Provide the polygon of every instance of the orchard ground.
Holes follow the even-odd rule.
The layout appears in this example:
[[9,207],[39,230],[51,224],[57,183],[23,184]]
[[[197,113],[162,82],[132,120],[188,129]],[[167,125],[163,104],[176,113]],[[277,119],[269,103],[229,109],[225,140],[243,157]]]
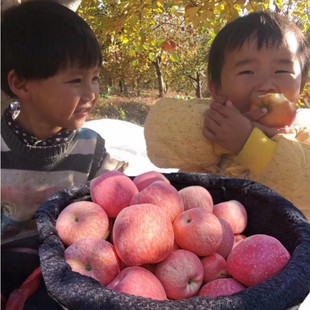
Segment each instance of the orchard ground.
[[[156,101],[160,99],[158,96],[158,90],[144,90],[140,92],[140,96],[138,96],[133,92],[129,92],[127,96],[117,93],[101,97],[97,103],[88,119],[88,120],[107,119],[105,118],[113,119],[117,119],[127,121],[138,125],[143,126],[146,116],[150,108]],[[195,98],[194,94],[183,93],[179,92],[169,92],[165,94],[165,97],[176,98],[182,98],[186,99],[191,98]]]
[[[147,114],[150,108],[156,101],[160,99],[158,95],[158,90],[154,89],[140,90],[140,94],[138,97],[135,91],[128,91],[128,96],[125,96],[116,91],[109,95],[101,96],[101,97],[87,120],[110,119],[117,119],[127,121],[138,125],[143,126]],[[172,91],[166,93],[164,97],[184,99],[191,99],[196,98],[195,93],[180,92]],[[307,97],[299,107],[306,108],[310,108],[310,99]]]

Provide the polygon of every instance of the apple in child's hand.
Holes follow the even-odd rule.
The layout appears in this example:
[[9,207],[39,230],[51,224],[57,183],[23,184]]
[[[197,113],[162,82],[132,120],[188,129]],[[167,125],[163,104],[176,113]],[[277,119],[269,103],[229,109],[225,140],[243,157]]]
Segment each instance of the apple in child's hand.
[[134,196],[133,197],[130,202],[130,205],[149,203],[156,205],[165,211],[172,221],[176,218],[176,216],[184,210],[183,202],[178,192],[173,185],[169,183],[161,181],[155,181]]
[[126,293],[131,295],[140,296],[146,298],[150,298],[156,300],[166,300],[167,298],[166,293],[161,283],[157,277],[150,271],[142,267],[138,266],[130,266],[132,267],[127,267],[120,272],[106,287],[119,293]]
[[112,170],[104,173],[100,176],[94,179],[90,183],[90,192],[92,201],[100,205],[106,212],[109,217],[115,218],[120,211],[125,207],[129,206],[131,198],[139,192],[136,186],[130,178],[121,172],[116,170]]
[[254,286],[272,277],[281,271],[289,261],[291,256],[287,250],[279,240],[269,235],[261,234],[257,234],[248,237],[237,244],[232,250],[227,259],[227,269],[230,275],[238,281],[247,286]]
[[222,226],[222,238],[221,242],[216,251],[216,252],[222,256],[226,259],[230,252],[233,247],[234,243],[234,234],[232,229],[230,225],[226,220],[219,218],[219,220]]
[[162,284],[166,292],[168,298],[177,299],[184,299],[189,298],[195,295],[199,290],[202,284],[203,280],[203,267],[201,262],[198,256],[191,252],[183,249],[179,249],[174,251],[163,261],[157,264],[155,271],[155,274]]
[[174,246],[174,234],[171,220],[164,210],[157,206],[152,204],[136,204],[123,209],[118,215],[115,220],[112,232],[114,246],[121,260],[128,266],[139,266],[144,264],[157,263],[165,259],[171,252]]
[[266,108],[269,112],[267,114],[258,120],[262,124],[269,127],[275,127],[279,128],[289,126],[294,122],[296,115],[296,104],[288,100],[283,94],[279,93],[271,93],[264,95],[260,96],[255,100],[253,102],[250,107],[250,111],[256,109]]
[[235,200],[228,200],[230,201],[225,201],[214,205],[213,213],[219,218],[221,218],[227,221],[230,225],[232,229],[234,234],[238,234],[242,233],[245,229],[247,225],[248,218],[247,217],[247,213],[245,208],[239,201]]
[[152,183],[156,181],[163,181],[169,183],[171,182],[161,173],[157,171],[149,171],[141,174],[140,174],[133,178],[133,181],[137,187],[139,191],[141,191],[146,187]]
[[222,238],[222,226],[219,220],[213,213],[202,208],[195,208],[184,211],[178,215],[173,224],[174,231],[176,243],[183,249],[191,251],[199,256],[207,256],[213,254],[217,249],[221,242]]
[[199,292],[199,296],[208,296],[213,297],[226,296],[230,296],[241,291],[247,288],[233,278],[223,278],[221,279],[217,279],[209,282],[202,286],[202,287]]
[[205,188],[201,186],[195,185],[191,185],[193,186],[189,186],[182,188],[184,189],[179,190],[179,193],[182,199],[184,207],[184,210],[186,210],[194,208],[204,208],[211,212],[213,211],[213,199],[209,191]]
[[56,229],[58,233],[60,240],[67,246],[68,246],[77,241],[86,238],[98,238],[100,239],[107,238],[109,231],[109,221],[108,217],[106,213],[98,204],[88,201],[78,201],[80,202],[75,202],[69,205],[61,211],[56,221]]
[[73,272],[77,272],[83,275],[91,277],[95,279],[101,283],[101,284],[106,285],[115,278],[120,271],[119,259],[116,253],[113,245],[107,241],[102,239],[92,238],[87,238],[78,241],[72,244],[66,249],[64,253],[66,262],[71,266]]
[[226,260],[220,254],[216,253],[215,253],[208,256],[201,258],[202,266],[203,264],[204,274],[204,279],[203,279],[205,283],[212,281],[216,279],[229,277],[229,275],[227,271]]

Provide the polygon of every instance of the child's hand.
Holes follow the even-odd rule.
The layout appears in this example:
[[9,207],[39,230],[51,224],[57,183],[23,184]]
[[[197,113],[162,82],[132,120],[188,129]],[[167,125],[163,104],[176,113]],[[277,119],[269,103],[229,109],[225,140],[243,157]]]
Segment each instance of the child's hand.
[[260,129],[264,134],[270,138],[271,138],[276,135],[282,133],[287,133],[289,132],[289,128],[288,126],[279,128],[273,127],[268,127],[264,125],[262,125],[259,121],[259,119],[268,113],[268,111],[265,107],[261,109],[256,109],[243,114],[245,116],[252,121],[253,126],[254,126]]
[[241,150],[246,142],[252,130],[253,126],[251,120],[246,117],[239,112],[233,105],[231,101],[227,101],[224,105],[217,103],[212,104],[211,108],[207,112],[205,116],[203,132],[204,136],[210,141],[219,145],[225,149],[237,155]]
[[258,122],[253,122],[253,125],[261,130],[267,137],[271,138],[276,135],[279,134],[285,134],[289,133],[289,126],[281,127],[282,128],[268,127]]

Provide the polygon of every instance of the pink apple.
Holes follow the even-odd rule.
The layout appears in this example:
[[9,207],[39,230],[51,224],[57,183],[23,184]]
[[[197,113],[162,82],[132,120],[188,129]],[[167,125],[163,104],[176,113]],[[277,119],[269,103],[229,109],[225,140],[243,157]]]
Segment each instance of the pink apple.
[[195,185],[191,185],[193,186],[189,186],[182,188],[184,189],[179,190],[179,193],[183,201],[184,209],[185,210],[191,209],[194,208],[204,208],[211,212],[213,211],[213,199],[209,191],[205,188],[201,186]]
[[174,251],[163,261],[158,264],[155,270],[155,274],[162,284],[166,292],[168,298],[175,299],[184,299],[189,298],[195,295],[199,290],[202,284],[203,280],[203,267],[201,262],[198,256],[191,252],[183,249],[179,249]]
[[119,256],[124,263],[128,266],[138,266],[151,263],[158,263],[167,257],[172,251],[174,244],[174,238],[173,227],[170,219],[166,212],[156,205],[150,204],[136,204],[123,209],[119,214],[115,220],[112,233],[114,245]]
[[87,238],[78,241],[72,244],[66,249],[64,253],[66,262],[72,267],[72,271],[80,273],[80,274],[94,278],[102,284],[105,285],[112,281],[120,271],[119,259],[116,253],[113,245],[107,241],[102,239],[92,238]]
[[90,183],[90,192],[92,201],[100,205],[106,212],[109,217],[115,218],[120,211],[125,207],[129,206],[131,198],[138,193],[138,189],[131,179],[120,171],[112,170],[114,171],[109,171],[94,179]]
[[216,204],[214,207],[213,213],[219,218],[221,218],[227,221],[230,225],[235,235],[243,232],[245,229],[247,225],[247,213],[245,208],[239,201],[235,200],[229,200],[231,201],[227,201]]
[[109,232],[109,221],[108,217],[106,213],[98,204],[88,201],[82,201],[78,202],[75,202],[65,207],[59,215],[56,221],[56,229],[58,233],[60,240],[67,246],[79,240],[86,238],[100,238],[98,239],[106,238]]
[[232,250],[227,259],[227,269],[233,278],[247,286],[252,286],[265,281],[278,273],[283,269],[290,259],[290,255],[286,248],[282,244],[279,240],[271,236],[262,234],[257,234],[248,237],[237,244]]
[[222,226],[219,220],[213,213],[206,210],[202,208],[195,208],[184,211],[178,215],[173,224],[174,229],[175,239],[177,243],[181,248],[191,251],[199,256],[207,256],[213,254],[217,249],[221,242],[222,238]]
[[163,181],[169,183],[171,182],[161,173],[157,171],[149,171],[138,175],[135,177],[134,177],[133,181],[137,187],[139,191],[141,191],[146,187],[156,181]]
[[222,256],[226,259],[230,252],[233,247],[234,243],[234,234],[230,225],[226,220],[219,218],[219,220],[222,226],[222,234],[223,234],[221,242],[216,251],[216,252]]
[[142,267],[138,266],[130,266],[132,267],[127,267],[120,272],[106,287],[119,293],[126,293],[131,295],[140,296],[146,298],[150,298],[156,300],[166,300],[167,298],[165,291],[162,285],[158,279],[153,273],[146,269]]
[[216,253],[215,253],[208,256],[201,258],[201,260],[204,270],[204,281],[205,283],[216,279],[229,277],[229,275],[227,271],[226,260],[220,254]]
[[241,291],[247,288],[233,278],[223,278],[221,279],[217,279],[209,282],[202,286],[201,290],[199,292],[199,296],[208,296],[213,297],[226,296],[230,296]]
[[149,203],[156,205],[163,209],[168,215],[172,222],[176,217],[176,216],[184,210],[183,203],[179,194],[177,190],[169,183],[161,181],[155,181],[133,197],[130,202],[131,205]]

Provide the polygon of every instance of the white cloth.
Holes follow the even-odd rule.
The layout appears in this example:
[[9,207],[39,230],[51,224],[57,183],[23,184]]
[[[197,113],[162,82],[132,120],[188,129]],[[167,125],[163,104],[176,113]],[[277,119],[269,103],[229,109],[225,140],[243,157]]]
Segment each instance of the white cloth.
[[134,176],[149,171],[157,171],[165,173],[177,172],[177,169],[162,169],[152,164],[148,157],[144,135],[144,127],[125,121],[112,119],[102,119],[98,120],[86,121],[83,127],[92,129],[100,134],[105,140],[107,150],[111,156],[117,159],[127,161],[129,166],[124,173],[129,176]]

